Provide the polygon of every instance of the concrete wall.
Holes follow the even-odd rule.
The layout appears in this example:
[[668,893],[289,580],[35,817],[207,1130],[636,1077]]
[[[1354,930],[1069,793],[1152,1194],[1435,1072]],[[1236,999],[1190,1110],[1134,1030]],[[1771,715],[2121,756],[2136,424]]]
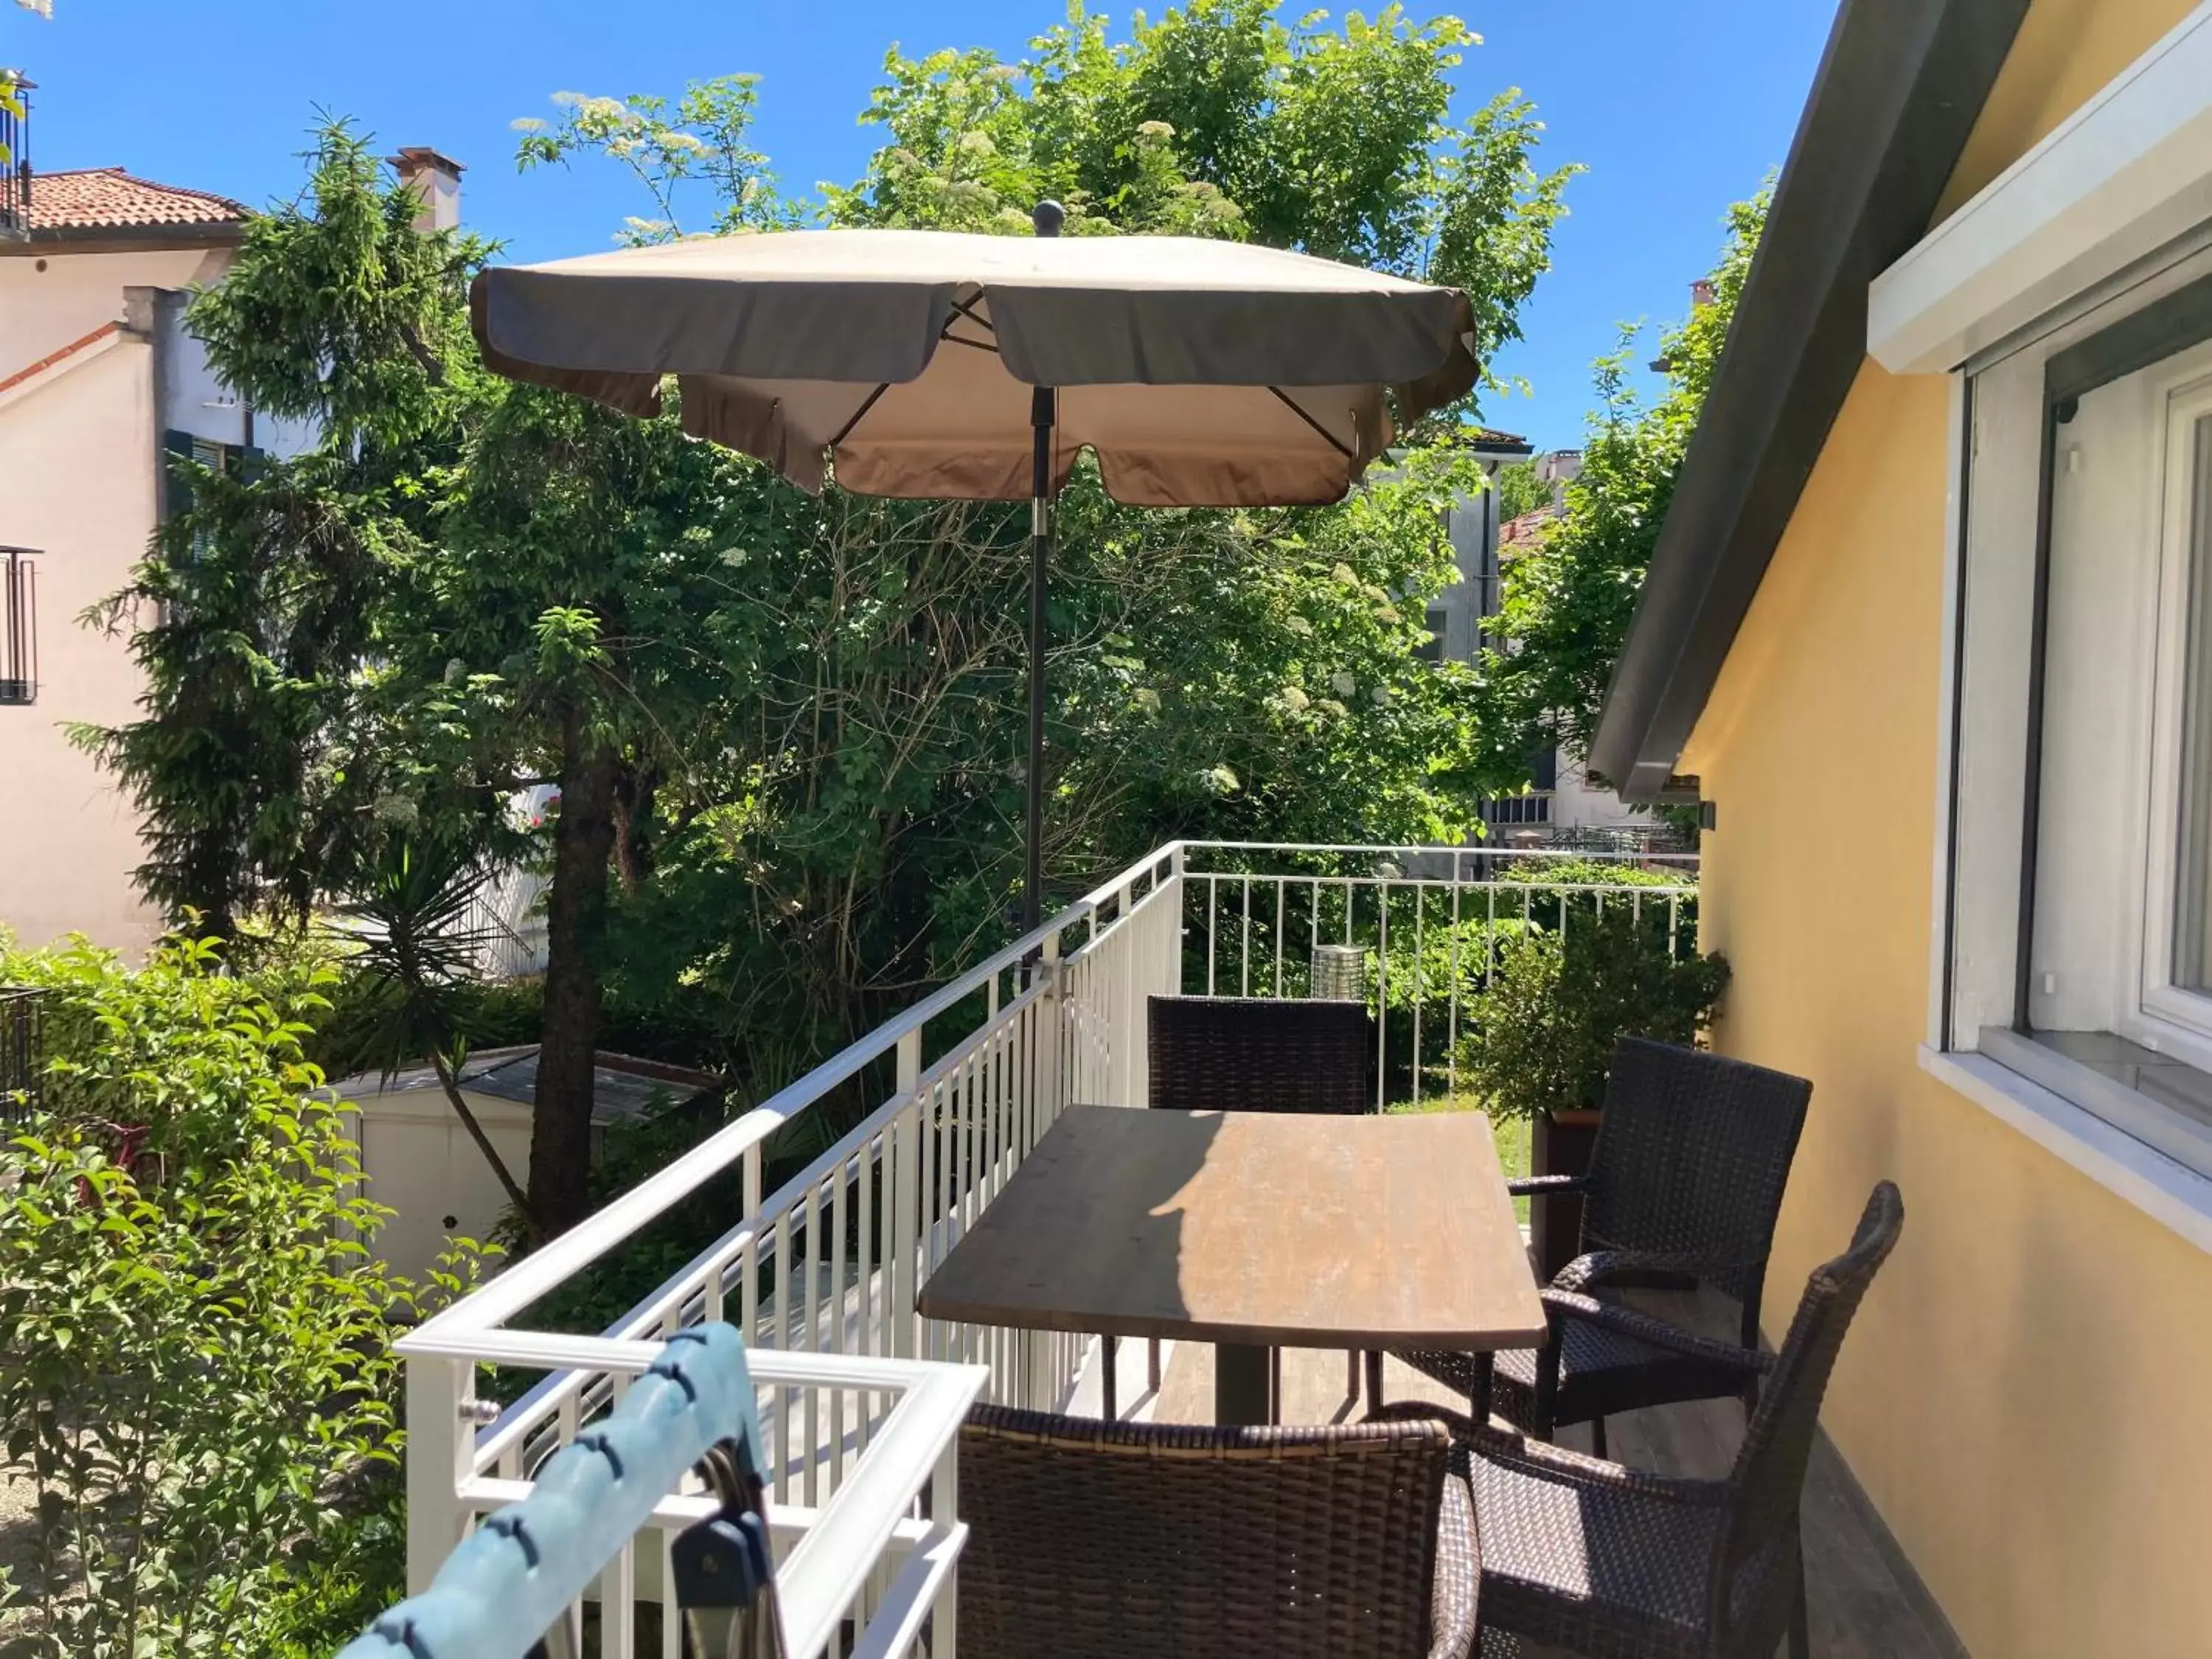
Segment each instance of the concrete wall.
[[[2204,1427],[2212,1349],[2212,1258],[1918,1068],[1927,1020],[1946,493],[1948,384],[1942,377],[1892,378],[1869,362],[1841,413],[1682,762],[1720,805],[1719,830],[1704,837],[1703,930],[1735,969],[1717,1039],[1723,1049],[1814,1078],[1814,1105],[1783,1214],[1767,1295],[1771,1334],[1778,1334],[1806,1272],[1842,1246],[1873,1182],[1898,1180],[1908,1206],[1905,1237],[1845,1346],[1826,1414],[1838,1444],[1972,1651],[1995,1659],[2211,1651],[2212,1439]],[[2185,0],[2036,0],[1946,204],[1955,208],[2189,11]]]

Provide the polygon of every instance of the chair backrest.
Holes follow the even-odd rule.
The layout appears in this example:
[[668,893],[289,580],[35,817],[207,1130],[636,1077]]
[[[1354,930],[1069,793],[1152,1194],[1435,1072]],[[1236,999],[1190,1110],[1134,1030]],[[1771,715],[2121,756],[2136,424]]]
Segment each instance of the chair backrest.
[[1276,1659],[1419,1659],[1428,1653],[1439,1506],[1451,1448],[1444,1426],[1432,1421],[1313,1428],[1209,1428],[1103,1422],[979,1406],[962,1432],[958,1509],[971,1534],[959,1565],[958,1644],[964,1659],[1147,1659],[1147,1656],[1268,1655]]
[[1583,1215],[1582,1249],[1701,1253],[1743,1266],[1712,1277],[1718,1288],[1747,1303],[1760,1285],[1790,1168],[1805,1120],[1812,1085],[1803,1079],[1706,1052],[1636,1038],[1623,1038],[1616,1047],[1591,1162]]
[[1165,1109],[1354,1114],[1375,1109],[1376,1093],[1372,1023],[1363,1003],[1334,1000],[1152,996],[1148,1002],[1149,1106]]
[[1717,1545],[1710,1614],[1716,1632],[1737,1632],[1745,1639],[1721,1641],[1721,1651],[1771,1653],[1784,1624],[1796,1586],[1800,1504],[1821,1404],[1839,1349],[1862,1299],[1900,1235],[1905,1211],[1898,1187],[1886,1181],[1874,1188],[1848,1249],[1813,1272],[1729,1477],[1729,1498]]

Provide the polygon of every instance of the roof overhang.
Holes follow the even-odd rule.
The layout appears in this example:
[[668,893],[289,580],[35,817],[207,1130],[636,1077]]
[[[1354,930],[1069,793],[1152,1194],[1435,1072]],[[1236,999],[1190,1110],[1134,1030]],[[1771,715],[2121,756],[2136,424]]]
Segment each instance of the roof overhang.
[[0,258],[43,257],[78,252],[131,252],[190,250],[198,248],[237,246],[243,240],[244,224],[233,221],[174,225],[138,224],[34,228],[21,238],[0,239]]
[[2028,0],[1843,0],[1774,198],[1768,221],[1673,498],[1608,693],[1589,760],[1632,801],[1652,801],[1665,789],[1832,424],[1867,355],[1869,284],[1923,236],[2027,9]]

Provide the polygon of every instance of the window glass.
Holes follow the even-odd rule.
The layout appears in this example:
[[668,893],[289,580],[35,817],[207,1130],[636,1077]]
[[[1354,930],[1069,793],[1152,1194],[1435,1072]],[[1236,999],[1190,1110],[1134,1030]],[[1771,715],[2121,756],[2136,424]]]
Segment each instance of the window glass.
[[2203,416],[2195,422],[2183,520],[2188,541],[2189,584],[2185,704],[2182,720],[2184,750],[2179,784],[2180,817],[2174,886],[2172,978],[2175,985],[2197,991],[2212,991],[2212,416]]

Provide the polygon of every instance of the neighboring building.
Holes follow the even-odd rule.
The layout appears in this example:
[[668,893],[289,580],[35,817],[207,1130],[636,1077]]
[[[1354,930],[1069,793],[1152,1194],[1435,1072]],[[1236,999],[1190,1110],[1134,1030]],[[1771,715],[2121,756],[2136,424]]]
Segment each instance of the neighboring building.
[[[1507,846],[1642,852],[1679,847],[1683,839],[1670,823],[1624,801],[1601,774],[1594,773],[1584,761],[1563,749],[1535,757],[1528,792],[1495,798],[1485,804],[1483,815],[1494,839]],[[1579,451],[1553,451],[1537,459],[1538,477],[1552,488],[1553,501],[1510,520],[1498,530],[1498,570],[1538,550],[1546,529],[1564,517],[1565,485],[1580,473]],[[1484,644],[1498,644],[1494,637],[1485,636]]]
[[[0,772],[9,804],[0,866],[0,921],[33,945],[75,931],[115,948],[143,948],[159,924],[129,879],[143,856],[137,817],[112,780],[67,740],[70,722],[114,724],[133,718],[143,684],[125,636],[108,636],[79,624],[85,609],[123,587],[169,502],[168,454],[186,453],[217,468],[234,465],[253,450],[292,453],[311,435],[245,406],[216,383],[182,317],[191,289],[221,281],[239,247],[247,210],[228,198],[106,168],[15,173],[0,206]],[[426,194],[426,216],[449,210],[457,167],[424,150],[403,154]]]
[[1971,1652],[2008,1658],[2202,1653],[2212,1646],[2212,10],[2191,0],[1846,0],[1795,143],[1613,683],[1593,759],[1641,799],[1692,771],[1708,800],[1700,908],[1704,946],[1726,952],[1735,973],[1715,1038],[1725,1052],[1810,1076],[1816,1086],[1767,1279],[1769,1311],[1846,1237],[1874,1182],[1895,1177],[1908,1209],[1902,1243],[1858,1316],[1826,1401],[1826,1428]]
[[1578,449],[1557,449],[1536,456],[1534,464],[1536,480],[1548,488],[1554,507],[1563,505],[1565,487],[1580,476],[1583,462],[1583,452]]
[[[1499,520],[1495,489],[1457,501],[1450,510],[1447,529],[1460,579],[1430,602],[1426,619],[1435,659],[1446,661],[1473,662],[1480,653],[1482,619],[1495,613],[1498,586]],[[1464,446],[1492,480],[1504,466],[1528,459],[1532,448],[1524,438],[1489,428],[1469,428]]]

